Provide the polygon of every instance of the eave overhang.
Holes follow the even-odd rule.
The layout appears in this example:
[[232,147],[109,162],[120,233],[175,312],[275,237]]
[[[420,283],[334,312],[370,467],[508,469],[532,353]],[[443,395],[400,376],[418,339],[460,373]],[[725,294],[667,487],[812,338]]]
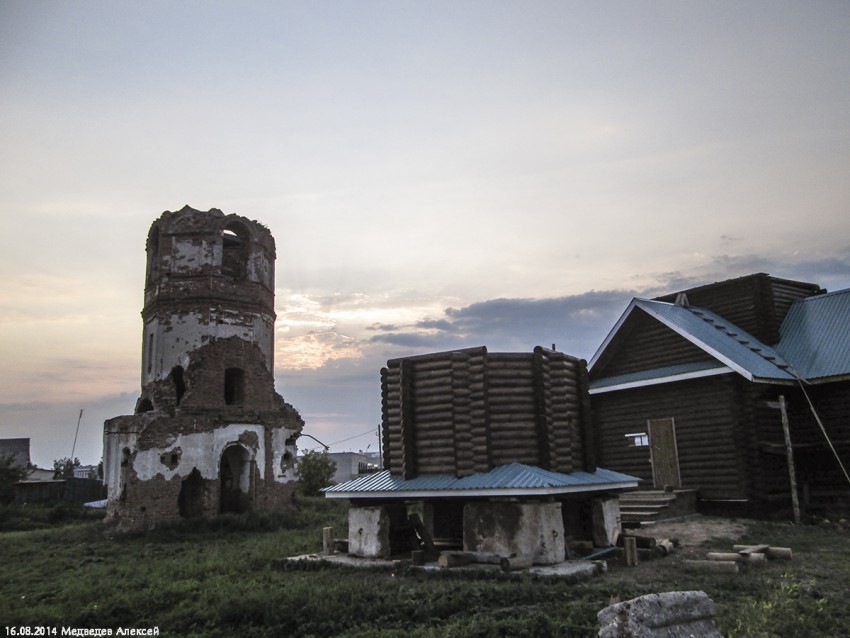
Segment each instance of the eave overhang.
[[599,468],[594,472],[577,472],[562,474],[523,464],[514,463],[509,465],[497,467],[489,472],[459,478],[446,475],[426,475],[407,480],[390,474],[389,470],[355,479],[323,490],[326,498],[366,500],[447,498],[458,499],[514,497],[543,497],[596,492],[607,492],[637,489],[640,478]]

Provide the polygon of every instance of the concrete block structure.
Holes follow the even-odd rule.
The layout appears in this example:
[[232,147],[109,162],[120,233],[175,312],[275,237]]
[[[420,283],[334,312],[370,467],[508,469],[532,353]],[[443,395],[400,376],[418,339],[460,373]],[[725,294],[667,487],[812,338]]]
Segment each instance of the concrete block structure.
[[147,265],[144,297],[141,369],[141,392],[133,414],[107,420],[104,427],[104,477],[108,487],[108,516],[126,527],[150,526],[165,520],[259,509],[278,509],[288,506],[295,486],[296,441],[304,424],[298,412],[275,391],[273,375],[274,357],[274,287],[275,241],[267,228],[255,221],[214,209],[204,212],[186,206],[178,212],[166,212],[151,225],[147,240]]

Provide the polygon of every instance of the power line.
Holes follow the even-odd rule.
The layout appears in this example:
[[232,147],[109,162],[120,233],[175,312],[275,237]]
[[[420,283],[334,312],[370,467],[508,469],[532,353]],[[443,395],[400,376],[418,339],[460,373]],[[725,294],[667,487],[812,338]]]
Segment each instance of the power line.
[[377,428],[373,428],[369,430],[364,432],[333,443],[328,446],[330,447],[352,440],[358,438],[367,434],[375,433]]

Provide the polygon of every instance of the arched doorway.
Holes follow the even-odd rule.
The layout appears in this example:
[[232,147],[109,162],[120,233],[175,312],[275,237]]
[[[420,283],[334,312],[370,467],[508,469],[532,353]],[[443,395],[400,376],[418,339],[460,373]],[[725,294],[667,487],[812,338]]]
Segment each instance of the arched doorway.
[[222,454],[219,474],[221,486],[220,509],[221,513],[230,512],[242,513],[251,509],[251,497],[253,477],[253,462],[247,449],[237,443],[227,447]]
[[186,478],[182,481],[181,488],[178,498],[178,508],[180,516],[186,518],[194,518],[203,516],[204,512],[205,488],[204,481],[199,470],[195,467]]

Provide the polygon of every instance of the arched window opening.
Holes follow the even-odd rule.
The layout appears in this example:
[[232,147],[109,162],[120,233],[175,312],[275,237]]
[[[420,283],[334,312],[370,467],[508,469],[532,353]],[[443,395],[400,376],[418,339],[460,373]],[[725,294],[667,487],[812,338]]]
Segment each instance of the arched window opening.
[[244,400],[244,370],[237,368],[227,368],[225,371],[224,386],[224,400],[227,405],[241,405]]
[[222,230],[222,264],[221,271],[223,275],[239,279],[245,278],[247,273],[247,263],[249,244],[247,231],[238,223],[232,223],[225,226]]
[[136,413],[140,414],[152,411],[154,408],[153,404],[149,398],[144,398],[139,401],[136,409]]
[[176,405],[179,406],[185,391],[184,371],[182,366],[178,365],[172,368],[170,375],[171,380],[174,386],[176,401]]

